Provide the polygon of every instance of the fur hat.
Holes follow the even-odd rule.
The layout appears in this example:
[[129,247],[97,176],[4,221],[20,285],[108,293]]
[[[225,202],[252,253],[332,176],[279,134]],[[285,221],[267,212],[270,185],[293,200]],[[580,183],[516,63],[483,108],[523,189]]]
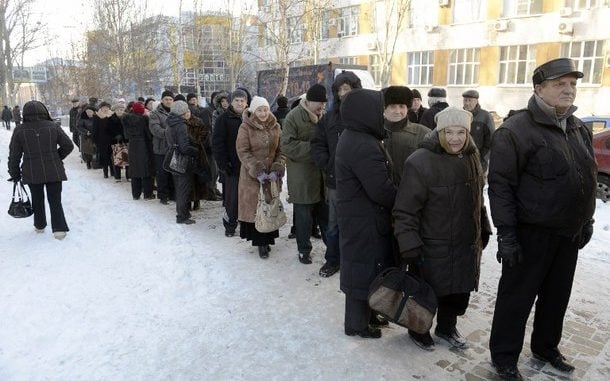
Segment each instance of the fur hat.
[[413,99],[417,99],[416,98],[421,100],[422,98],[421,93],[416,89],[412,89]]
[[186,97],[187,104],[192,98],[197,98],[197,95],[193,93],[188,93]]
[[185,114],[190,111],[189,110],[188,105],[185,101],[181,100],[177,100],[179,101],[174,101],[174,102],[171,107],[171,113],[180,116]]
[[392,104],[403,104],[410,108],[413,102],[413,95],[411,91],[408,87],[402,86],[389,86],[383,90],[384,98],[384,107],[387,107]]
[[164,91],[163,91],[161,95],[161,99],[163,99],[165,97],[171,97],[173,100],[174,96],[174,95],[172,91],[166,90]]
[[327,102],[326,92],[326,88],[325,87],[321,85],[316,83],[308,89],[306,95],[306,99],[307,101],[316,102]]
[[153,98],[147,98],[144,103],[145,108],[149,103],[150,102],[155,102],[155,99]]
[[470,129],[473,117],[471,112],[455,107],[448,107],[435,115],[436,130],[440,131],[448,127],[456,126],[465,128],[468,132]]
[[442,98],[446,98],[446,90],[442,88],[431,88],[428,92],[428,97]]
[[230,100],[232,101],[236,98],[242,98],[246,99],[246,101],[248,100],[248,96],[246,92],[244,90],[240,89],[237,89],[233,91],[230,96]]
[[278,107],[285,108],[288,106],[288,98],[284,96],[280,95],[279,97],[278,95],[276,102],[278,106]]
[[139,115],[143,115],[145,111],[145,109],[144,104],[138,101],[139,102],[134,102],[132,106],[132,112],[135,114]]
[[470,98],[479,99],[479,92],[473,89],[469,89],[471,90],[468,90],[463,93],[462,92],[462,97],[466,98]]
[[178,100],[185,101],[186,103],[186,98],[184,97],[185,96],[179,93],[174,96],[174,101],[180,101]]
[[111,109],[111,104],[107,102],[104,101],[100,103],[98,107],[98,110],[104,107],[108,107],[106,108]]
[[269,103],[268,102],[265,98],[258,96],[254,96],[251,102],[249,108],[249,110],[252,114],[258,108],[262,106],[266,106],[269,107]]

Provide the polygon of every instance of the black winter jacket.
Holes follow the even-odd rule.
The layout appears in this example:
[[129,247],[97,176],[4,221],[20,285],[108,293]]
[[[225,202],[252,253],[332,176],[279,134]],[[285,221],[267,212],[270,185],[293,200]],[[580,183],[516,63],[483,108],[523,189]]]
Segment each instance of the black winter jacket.
[[427,109],[421,105],[417,112],[410,110],[408,112],[408,118],[412,123],[416,123],[421,124],[421,119],[424,113]]
[[568,116],[566,132],[541,109],[533,95],[529,101],[527,111],[520,112],[511,117],[496,130],[492,138],[489,175],[489,196],[493,221],[498,230],[507,229],[515,229],[519,225],[531,225],[553,229],[560,235],[572,237],[580,233],[583,226],[592,218],[595,208],[595,201],[597,168],[592,147],[592,134],[580,120],[573,116]]
[[335,103],[336,107],[325,115],[317,124],[316,134],[311,143],[311,152],[313,160],[317,166],[325,171],[326,179],[326,186],[331,189],[336,189],[335,168],[335,153],[339,138],[344,129],[344,124],[340,117],[339,104]]
[[213,133],[212,147],[213,155],[217,163],[219,169],[230,176],[239,176],[241,164],[236,151],[236,141],[239,128],[242,122],[242,116],[236,113],[230,105],[229,108],[217,118]]
[[422,115],[419,123],[431,129],[436,129],[436,123],[434,119],[436,114],[448,107],[449,107],[448,103],[444,102],[438,102],[432,106],[428,109],[424,111],[423,115]]
[[128,140],[128,151],[129,173],[132,178],[144,178],[151,177],[154,172],[153,168],[154,164],[152,148],[152,135],[148,126],[149,124],[148,117],[131,113],[126,113],[122,118],[124,130],[123,134],[125,139]]
[[198,156],[198,149],[192,145],[189,138],[186,122],[183,118],[174,114],[170,113],[167,119],[168,129],[168,133],[166,135],[168,147],[173,147],[175,144],[180,154],[196,157]]
[[380,140],[385,136],[383,118],[383,97],[380,92],[366,89],[356,89],[347,94],[341,105],[340,111],[345,128],[338,141],[335,160],[335,169],[337,184],[337,211],[340,234],[341,266],[340,288],[343,292],[356,299],[366,300],[369,291],[369,287],[375,276],[392,263],[392,234],[391,211],[396,193],[396,189],[392,181],[390,164]]
[[491,144],[491,135],[495,128],[493,119],[488,111],[481,109],[480,105],[477,104],[475,108],[472,112],[473,118],[471,125],[470,133],[479,151],[482,165],[484,170],[487,169],[487,158]]

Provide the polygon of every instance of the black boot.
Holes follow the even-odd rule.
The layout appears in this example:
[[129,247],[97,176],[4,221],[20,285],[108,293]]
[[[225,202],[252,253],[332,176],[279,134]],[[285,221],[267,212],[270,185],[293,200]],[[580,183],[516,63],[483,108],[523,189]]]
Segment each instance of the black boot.
[[262,245],[264,246],[258,246],[259,256],[259,257],[263,259],[267,259],[269,256],[269,249],[267,245]]
[[408,333],[414,343],[419,347],[427,351],[433,351],[434,349],[434,342],[428,331],[424,334],[420,334],[410,330],[409,329]]
[[381,330],[377,328],[373,328],[369,326],[366,329],[359,331],[354,330],[349,328],[345,328],[345,334],[349,336],[353,336],[357,335],[363,338],[372,338],[376,339],[381,337]]

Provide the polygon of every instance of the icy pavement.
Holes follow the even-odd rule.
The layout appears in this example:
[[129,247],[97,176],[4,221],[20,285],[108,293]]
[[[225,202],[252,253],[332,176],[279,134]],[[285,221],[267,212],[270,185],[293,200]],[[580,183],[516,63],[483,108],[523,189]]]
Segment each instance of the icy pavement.
[[[103,178],[101,171],[87,170],[74,152],[66,160],[69,181],[64,183],[64,206],[71,231],[63,242],[54,240],[49,227],[43,235],[33,232],[32,219],[16,220],[5,214],[0,218],[0,380],[419,380],[494,380],[487,347],[500,266],[495,259],[495,235],[484,253],[480,291],[472,294],[470,307],[457,326],[470,342],[470,348],[459,352],[438,341],[434,352],[423,352],[412,343],[403,328],[394,325],[383,330],[383,337],[376,341],[344,336],[343,331],[344,298],[339,289],[339,277],[319,278],[318,271],[323,262],[323,243],[314,239],[313,265],[303,265],[298,262],[295,240],[287,240],[288,226],[284,226],[268,260],[261,260],[254,247],[237,237],[224,238],[220,202],[203,202],[201,210],[193,212],[197,223],[189,226],[175,224],[175,205],[164,206],[155,201],[132,201],[129,182]],[[531,358],[527,341],[518,367],[529,380],[607,380],[610,373],[610,292],[607,278],[610,271],[610,204],[598,203],[593,241],[581,252],[566,322],[561,349],[578,370],[569,378]],[[12,187],[5,172],[10,131],[0,130],[0,191],[7,205]]]

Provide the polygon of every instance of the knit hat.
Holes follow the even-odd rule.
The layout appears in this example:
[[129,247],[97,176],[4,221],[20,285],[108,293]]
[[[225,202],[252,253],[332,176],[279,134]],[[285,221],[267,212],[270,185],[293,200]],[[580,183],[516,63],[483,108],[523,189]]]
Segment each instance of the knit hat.
[[174,95],[172,91],[166,90],[164,91],[163,91],[161,95],[161,99],[163,99],[165,97],[171,97],[173,100],[174,96]]
[[188,93],[186,97],[187,104],[192,98],[197,98],[197,95],[193,93]]
[[448,107],[435,115],[436,130],[440,131],[448,127],[452,127],[456,126],[465,128],[468,132],[470,129],[473,117],[471,112],[455,107]]
[[384,107],[387,107],[392,104],[403,104],[410,108],[413,102],[413,95],[411,91],[408,87],[402,86],[390,86],[383,90],[384,98]]
[[173,103],[171,107],[171,113],[180,116],[185,114],[190,111],[189,110],[188,104],[184,101],[182,100],[178,100]]
[[431,88],[428,93],[428,97],[445,98],[446,98],[446,90],[442,88]]
[[319,84],[314,84],[314,85],[310,87],[307,91],[306,95],[306,99],[307,101],[316,102],[327,102],[326,94],[326,90],[325,87]]
[[248,100],[248,96],[247,96],[246,92],[241,89],[237,89],[233,91],[230,96],[230,100],[232,101],[236,98],[242,98]]
[[134,102],[132,106],[132,112],[135,114],[139,115],[143,115],[145,111],[145,109],[144,104],[143,104],[140,102]]
[[99,104],[98,109],[100,109],[104,107],[108,107],[106,108],[111,109],[111,105],[107,102],[104,101]]
[[112,111],[116,111],[118,109],[123,109],[123,111],[126,107],[125,104],[121,103],[115,103],[111,108]]
[[145,108],[147,106],[149,102],[155,102],[155,99],[153,98],[147,98],[144,103]]
[[287,107],[288,103],[288,98],[284,96],[281,95],[277,98],[276,102],[278,106],[278,107],[285,108]]
[[186,103],[186,98],[184,97],[185,96],[179,93],[174,96],[174,101],[185,101]]
[[471,89],[466,91],[462,94],[462,97],[466,98],[470,98],[479,99],[479,95],[478,91],[474,90],[475,89]]
[[252,99],[251,103],[249,106],[249,110],[252,114],[258,108],[262,106],[266,106],[269,107],[269,103],[268,102],[265,98],[258,96],[254,96]]
[[422,98],[421,93],[416,89],[412,89],[413,99],[419,99],[421,100]]

